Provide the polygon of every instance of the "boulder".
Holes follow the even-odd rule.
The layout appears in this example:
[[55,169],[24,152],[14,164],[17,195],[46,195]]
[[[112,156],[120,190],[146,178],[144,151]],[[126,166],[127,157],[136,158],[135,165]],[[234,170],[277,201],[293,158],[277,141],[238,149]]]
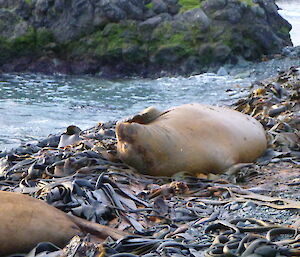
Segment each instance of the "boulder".
[[13,11],[6,9],[0,9],[0,36],[6,38],[11,39],[20,37],[27,33],[29,28],[29,24],[24,20],[17,15]]
[[[121,75],[146,74],[166,72],[183,74],[208,71],[211,67],[216,71],[219,66],[241,58],[250,61],[258,60],[263,56],[279,53],[284,47],[292,45],[289,34],[292,26],[278,14],[278,8],[274,0],[203,0],[195,1],[163,0],[50,0],[14,0],[8,1],[0,0],[0,66],[11,62],[17,64],[18,70],[28,67],[12,59],[22,57],[29,58],[34,63],[29,67],[37,67],[34,62],[43,63],[43,67],[47,68],[46,61],[58,60],[62,63],[69,63],[73,68],[67,70],[71,72],[82,73],[99,73],[103,70],[112,69],[111,74],[122,72],[129,72]],[[49,72],[56,67],[49,63]],[[5,65],[13,69],[14,65]],[[56,45],[49,50],[49,45]]]
[[189,10],[181,14],[176,15],[174,18],[177,24],[187,24],[188,26],[192,26],[191,25],[196,27],[200,30],[203,31],[207,30],[209,26],[211,23],[210,19],[208,17],[201,8],[194,8],[196,9]]
[[163,13],[167,12],[168,8],[167,4],[162,0],[152,0],[153,8],[153,10],[156,14]]

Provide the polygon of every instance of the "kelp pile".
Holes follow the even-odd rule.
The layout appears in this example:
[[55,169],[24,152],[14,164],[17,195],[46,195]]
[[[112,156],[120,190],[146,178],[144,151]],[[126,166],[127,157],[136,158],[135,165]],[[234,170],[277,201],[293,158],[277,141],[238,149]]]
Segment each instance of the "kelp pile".
[[283,159],[299,166],[300,162],[296,160],[300,157],[299,153],[300,147],[299,143],[300,139],[300,78],[299,69],[293,67],[287,72],[281,72],[279,76],[274,79],[254,84],[256,87],[252,92],[249,97],[240,100],[234,104],[235,109],[252,116],[259,120],[263,125],[267,132],[269,139],[269,145],[272,150],[268,150],[268,156],[284,158]]
[[[0,166],[0,190],[20,192],[42,200],[70,214],[121,230],[125,230],[131,234],[118,241],[108,238],[103,242],[98,242],[88,234],[84,237],[75,236],[63,250],[50,243],[40,243],[28,256],[172,256],[204,256],[211,257],[234,256],[300,256],[299,215],[300,201],[292,200],[293,194],[299,192],[297,177],[300,163],[300,145],[299,140],[300,132],[300,73],[298,69],[292,68],[278,77],[254,84],[248,97],[240,100],[231,107],[243,112],[252,115],[264,125],[268,135],[269,147],[265,155],[254,164],[238,165],[228,170],[229,175],[223,175],[215,180],[192,177],[184,173],[179,173],[172,177],[151,177],[137,173],[117,158],[116,153],[115,122],[99,123],[96,127],[80,132],[80,139],[74,144],[58,149],[60,136],[52,135],[39,143],[25,145],[6,153],[1,153]],[[279,173],[283,166],[296,174],[293,181],[284,186],[291,187],[290,194],[277,196],[270,188],[257,187],[258,177],[260,182],[272,174]],[[232,179],[236,182],[247,182],[245,186],[231,183]],[[277,176],[275,182],[280,182]]]

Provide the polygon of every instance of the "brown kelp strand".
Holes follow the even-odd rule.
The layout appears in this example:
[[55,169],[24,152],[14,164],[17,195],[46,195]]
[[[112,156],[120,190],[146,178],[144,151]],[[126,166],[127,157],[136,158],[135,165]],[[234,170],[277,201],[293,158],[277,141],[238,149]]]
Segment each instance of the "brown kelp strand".
[[[118,241],[108,237],[103,243],[92,235],[75,236],[65,248],[61,249],[50,243],[44,242],[39,244],[31,251],[30,256],[129,256],[196,256],[216,257],[235,256],[296,256],[300,254],[299,231],[300,209],[299,167],[300,161],[300,73],[298,68],[293,67],[287,71],[280,73],[277,77],[254,83],[250,89],[249,95],[233,104],[232,108],[251,115],[262,123],[268,136],[268,148],[264,155],[254,163],[236,164],[221,176],[193,177],[183,171],[171,177],[153,177],[140,174],[119,160],[116,153],[115,122],[101,123],[90,129],[81,131],[72,126],[61,135],[52,135],[36,144],[28,144],[1,154],[0,165],[0,189],[4,191],[20,192],[45,201],[49,204],[69,214],[131,233]],[[71,141],[70,145],[63,144]]]

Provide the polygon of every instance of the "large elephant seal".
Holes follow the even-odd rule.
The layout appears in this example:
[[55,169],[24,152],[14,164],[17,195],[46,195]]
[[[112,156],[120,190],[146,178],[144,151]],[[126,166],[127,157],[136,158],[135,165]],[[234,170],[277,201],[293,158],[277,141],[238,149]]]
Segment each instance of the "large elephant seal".
[[27,253],[40,242],[50,242],[60,247],[64,247],[73,236],[82,234],[88,232],[95,235],[100,238],[104,239],[108,236],[111,236],[116,239],[119,239],[128,234],[108,227],[81,219],[67,214],[53,207],[42,201],[22,194],[2,191],[0,191],[0,256],[4,256],[16,253]]
[[236,163],[252,162],[265,151],[267,143],[265,132],[261,124],[256,120],[249,116],[227,108],[198,104],[187,104],[159,113],[156,109],[151,108],[126,121],[118,122],[116,128],[117,139],[118,141],[117,148],[119,158],[142,173],[157,176],[170,176],[177,172],[184,171],[195,174],[200,173],[220,173]]

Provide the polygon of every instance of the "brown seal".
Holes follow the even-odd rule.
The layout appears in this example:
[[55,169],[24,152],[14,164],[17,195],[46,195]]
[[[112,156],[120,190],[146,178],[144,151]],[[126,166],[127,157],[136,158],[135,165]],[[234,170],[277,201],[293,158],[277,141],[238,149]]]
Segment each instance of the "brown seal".
[[50,242],[60,247],[64,247],[73,236],[82,234],[88,232],[95,235],[99,238],[105,239],[107,236],[111,236],[116,239],[119,239],[128,234],[124,232],[78,218],[67,214],[53,207],[42,201],[22,194],[2,191],[0,191],[0,256],[4,256],[16,253],[27,253],[40,242]]
[[[156,109],[154,119],[149,119],[145,113],[137,115],[138,119],[132,118],[126,121],[118,122],[116,127],[116,131],[118,142],[117,148],[119,157],[126,163],[143,173],[156,176],[170,176],[177,172],[185,171],[193,174],[202,173],[220,173],[236,163],[241,163],[252,162],[265,151],[267,144],[265,133],[262,125],[256,120],[249,116],[227,108],[198,104],[186,104],[166,111],[159,114]],[[144,122],[143,117],[147,117]]]

